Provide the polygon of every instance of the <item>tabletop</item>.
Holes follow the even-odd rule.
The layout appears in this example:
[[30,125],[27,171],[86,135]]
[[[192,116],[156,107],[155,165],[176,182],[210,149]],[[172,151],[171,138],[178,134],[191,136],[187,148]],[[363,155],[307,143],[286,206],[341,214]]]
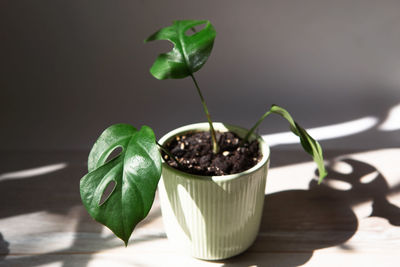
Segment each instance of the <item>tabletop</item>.
[[158,197],[157,196],[148,217],[137,226],[127,247],[106,228],[93,221],[82,206],[79,194],[79,180],[85,173],[87,152],[71,151],[0,151],[0,266],[288,266],[399,266],[400,238],[400,148],[386,148],[372,151],[356,151],[330,150],[325,153],[329,174],[322,185],[318,185],[315,178],[316,165],[302,151],[272,149],[271,166],[268,174],[262,222],[257,239],[247,251],[230,259],[215,261],[202,261],[181,253],[169,243],[164,230]]

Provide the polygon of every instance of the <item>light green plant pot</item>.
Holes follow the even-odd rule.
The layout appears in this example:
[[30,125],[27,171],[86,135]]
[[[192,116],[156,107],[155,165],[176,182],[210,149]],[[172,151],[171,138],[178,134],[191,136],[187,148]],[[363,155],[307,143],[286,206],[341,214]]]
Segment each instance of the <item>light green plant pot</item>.
[[[237,174],[222,176],[199,176],[186,173],[173,168],[163,162],[162,178],[159,184],[159,193],[163,220],[168,239],[181,249],[200,259],[211,260],[225,259],[239,254],[247,249],[254,241],[258,233],[263,209],[266,179],[269,163],[269,148],[260,136],[253,135],[250,140],[258,139],[261,148],[262,158],[259,163],[250,169]],[[161,138],[159,143],[164,144],[179,134],[196,131],[209,131],[209,123],[199,123],[182,127],[172,131]],[[229,130],[242,137],[247,133],[245,129],[220,123],[213,123],[215,130],[223,132]]]

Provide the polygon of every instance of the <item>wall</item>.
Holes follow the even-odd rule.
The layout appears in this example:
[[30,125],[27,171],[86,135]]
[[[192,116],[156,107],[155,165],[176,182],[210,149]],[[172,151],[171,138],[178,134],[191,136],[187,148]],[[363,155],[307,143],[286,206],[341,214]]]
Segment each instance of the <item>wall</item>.
[[[161,42],[144,45],[143,41],[149,34],[177,19],[210,19],[218,32],[212,56],[197,76],[214,120],[250,127],[271,104],[276,103],[290,110],[299,123],[308,129],[368,118],[370,123],[362,133],[321,141],[325,148],[374,149],[384,147],[400,147],[399,117],[394,119],[391,127],[380,127],[387,117],[389,110],[400,103],[400,1],[281,1],[110,1],[90,0],[55,1],[2,0],[0,6],[0,149],[88,150],[102,130],[112,123],[127,122],[139,127],[144,124],[151,126],[159,137],[177,126],[205,120],[195,89],[189,79],[158,81],[147,72],[157,54],[169,50],[170,44]],[[259,132],[265,134],[288,131],[286,122],[277,118],[271,118],[262,125]]]

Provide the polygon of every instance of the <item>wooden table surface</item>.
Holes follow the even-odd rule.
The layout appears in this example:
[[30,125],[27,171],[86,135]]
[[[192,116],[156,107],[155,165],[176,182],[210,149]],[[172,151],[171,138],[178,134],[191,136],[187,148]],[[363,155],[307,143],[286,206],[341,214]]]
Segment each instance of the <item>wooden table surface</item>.
[[85,173],[87,153],[62,151],[52,152],[1,151],[0,157],[0,266],[286,266],[400,266],[400,148],[369,151],[325,151],[330,173],[324,184],[318,186],[315,181],[315,166],[302,151],[272,150],[271,167],[268,176],[263,218],[257,241],[244,253],[231,259],[216,261],[204,261],[195,259],[176,250],[168,241],[164,232],[158,198],[155,202],[148,218],[136,228],[127,248],[106,228],[93,221],[81,205],[79,193],[79,179]]

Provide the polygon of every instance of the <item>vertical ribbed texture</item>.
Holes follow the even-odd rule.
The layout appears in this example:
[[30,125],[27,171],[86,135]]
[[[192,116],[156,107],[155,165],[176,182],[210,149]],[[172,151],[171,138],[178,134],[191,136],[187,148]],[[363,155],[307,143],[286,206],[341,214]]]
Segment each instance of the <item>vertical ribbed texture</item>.
[[222,259],[234,256],[246,250],[254,241],[258,232],[263,209],[268,161],[262,167],[249,174],[228,180],[220,180],[203,179],[175,171],[170,168],[163,168],[162,178],[159,184],[159,190],[163,219],[167,235],[170,240],[195,257],[210,260]]

